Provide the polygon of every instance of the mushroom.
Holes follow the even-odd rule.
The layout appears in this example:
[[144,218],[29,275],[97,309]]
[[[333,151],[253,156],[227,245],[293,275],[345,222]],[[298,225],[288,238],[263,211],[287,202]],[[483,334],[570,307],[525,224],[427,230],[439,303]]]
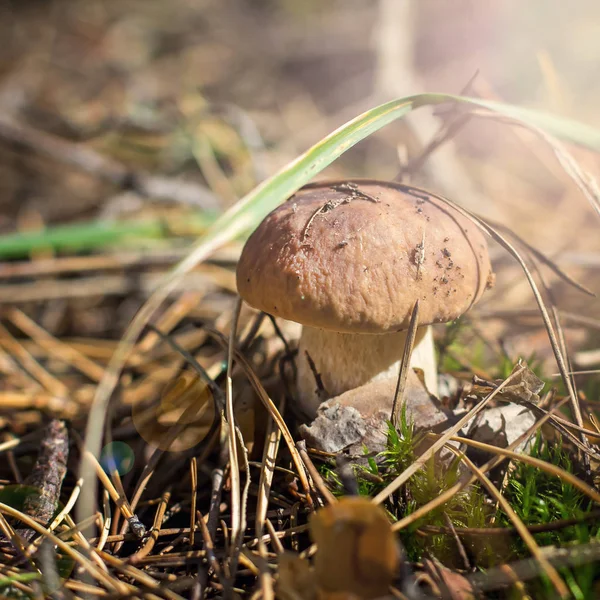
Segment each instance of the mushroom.
[[316,583],[324,598],[353,598],[364,600],[385,597],[400,568],[401,556],[400,548],[385,510],[372,502],[370,498],[358,496],[345,496],[334,504],[325,507],[312,514],[309,523],[309,530],[311,538],[318,548],[314,563]]
[[414,302],[419,301],[419,322],[410,366],[423,369],[427,388],[435,394],[437,387],[437,371],[430,324],[452,321],[468,310],[480,297],[493,280],[486,242],[482,232],[466,217],[440,199],[421,189],[397,183],[372,180],[317,182],[306,186],[267,216],[245,243],[237,268],[237,285],[239,293],[248,304],[269,314],[302,324],[298,361],[298,390],[300,406],[308,418],[314,418],[321,402],[371,381],[398,375]]

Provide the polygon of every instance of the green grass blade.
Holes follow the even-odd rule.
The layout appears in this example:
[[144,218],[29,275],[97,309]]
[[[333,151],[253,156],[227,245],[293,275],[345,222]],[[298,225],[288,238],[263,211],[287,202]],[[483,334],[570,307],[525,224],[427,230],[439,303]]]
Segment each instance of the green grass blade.
[[[90,410],[86,432],[86,448],[97,457],[99,453],[107,404],[115,388],[129,351],[155,312],[189,270],[238,235],[256,226],[266,214],[291,195],[354,145],[391,122],[422,106],[433,106],[448,102],[458,102],[487,109],[498,115],[511,118],[555,136],[600,151],[600,131],[575,122],[538,112],[489,101],[443,94],[418,94],[389,102],[367,111],[339,128],[257,187],[227,211],[201,236],[193,250],[165,278],[163,283],[143,306],[130,325],[112,359],[103,379],[100,383]],[[83,488],[78,516],[82,521],[95,511],[95,481],[91,465],[82,465],[81,476],[91,483]]]
[[0,236],[0,258],[18,258],[27,256],[31,251],[50,250],[57,252],[68,251],[72,252],[89,250],[118,243],[133,238],[155,239],[163,236],[163,228],[158,220],[138,222],[111,222],[99,221],[92,223],[78,224],[59,226],[40,231],[9,234]]
[[507,117],[523,124],[543,131],[558,138],[600,151],[600,130],[543,112],[486,100],[446,94],[419,94],[392,101],[371,109],[342,126],[253,190],[223,214],[199,241],[191,254],[175,269],[174,274],[183,272],[207,256],[221,245],[246,230],[252,229],[273,209],[329,165],[351,147],[391,122],[404,116],[419,107],[439,105],[445,103],[459,103],[486,109],[502,117]]
[[[239,234],[252,229],[271,210],[305,184],[347,150],[382,127],[422,106],[433,106],[445,103],[459,103],[485,109],[502,117],[507,117],[567,141],[600,151],[600,130],[543,112],[509,105],[498,102],[445,94],[419,94],[389,102],[366,112],[338,129],[251,192],[222,215],[198,242],[194,252],[184,264],[190,265],[206,257],[208,253]],[[158,222],[132,224],[97,224],[56,228],[33,234],[16,234],[0,237],[0,258],[26,256],[29,252],[44,248],[75,251],[92,249],[120,241],[125,237],[134,236],[161,238],[164,232]]]
[[10,586],[15,582],[26,583],[33,581],[40,580],[42,576],[39,572],[28,572],[26,573],[16,573],[12,575],[8,576],[0,577],[0,589]]
[[[483,108],[502,117],[507,117],[520,122],[525,126],[538,128],[555,137],[567,142],[579,145],[595,151],[600,151],[600,129],[585,124],[574,120],[560,117],[544,111],[511,105],[496,101],[445,94],[425,94],[429,96],[443,98],[442,102],[449,101]],[[441,102],[434,102],[431,104],[438,104]]]
[[0,237],[0,259],[26,258],[31,252],[46,250],[56,252],[79,252],[96,250],[115,245],[126,246],[148,244],[149,240],[167,239],[171,234],[191,236],[201,235],[215,220],[214,216],[203,214],[195,214],[174,220],[166,220],[158,218],[139,220],[113,221],[100,221],[80,223],[58,226],[39,231],[7,234]]

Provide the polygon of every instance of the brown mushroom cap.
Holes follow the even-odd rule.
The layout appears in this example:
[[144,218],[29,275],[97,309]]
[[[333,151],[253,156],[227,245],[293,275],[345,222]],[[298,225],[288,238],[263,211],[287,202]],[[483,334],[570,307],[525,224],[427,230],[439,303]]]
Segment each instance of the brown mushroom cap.
[[268,215],[247,241],[237,267],[237,286],[240,294],[250,305],[267,313],[309,326],[345,333],[384,333],[406,329],[415,301],[419,300],[419,325],[454,320],[468,310],[480,297],[493,278],[484,235],[471,221],[439,199],[420,189],[396,183],[371,180],[317,182],[307,186]]

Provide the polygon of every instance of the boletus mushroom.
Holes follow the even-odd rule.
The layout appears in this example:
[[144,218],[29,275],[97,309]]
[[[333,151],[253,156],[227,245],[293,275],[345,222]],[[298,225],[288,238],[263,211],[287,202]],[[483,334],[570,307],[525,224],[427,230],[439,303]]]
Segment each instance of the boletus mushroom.
[[410,366],[423,369],[429,392],[436,393],[437,372],[430,324],[452,321],[460,316],[478,301],[493,277],[485,237],[474,223],[440,199],[421,189],[399,183],[371,180],[321,182],[307,185],[268,215],[249,238],[242,252],[237,269],[238,292],[248,304],[269,314],[302,324],[298,361],[298,390],[300,405],[308,418],[313,418],[321,402],[373,380],[397,375],[406,339],[406,333],[415,302],[419,300],[419,324]]

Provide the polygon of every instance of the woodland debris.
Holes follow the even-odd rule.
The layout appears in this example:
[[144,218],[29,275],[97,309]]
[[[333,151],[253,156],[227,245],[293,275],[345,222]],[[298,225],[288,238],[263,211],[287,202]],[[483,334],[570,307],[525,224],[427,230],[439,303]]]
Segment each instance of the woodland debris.
[[[66,474],[69,449],[69,440],[67,428],[65,422],[57,419],[52,419],[46,428],[40,446],[38,457],[30,474],[21,485],[26,492],[21,511],[45,526],[50,522],[57,508],[63,482]],[[35,530],[28,528],[18,528],[14,531],[23,539],[30,540],[35,536]]]
[[[512,370],[511,374],[517,371],[525,364],[525,369],[508,385],[504,387],[498,396],[506,401],[519,403],[520,401],[525,400],[537,404],[540,400],[539,394],[544,387],[544,383],[523,361],[519,361]],[[484,396],[488,394],[502,383],[503,379],[499,379],[492,381],[486,381],[474,375],[473,382],[474,382],[473,395]]]
[[426,573],[429,575],[431,582],[435,587],[433,591],[437,596],[450,600],[474,600],[476,596],[472,584],[462,575],[446,567],[437,560],[425,559],[423,562]]
[[[481,418],[471,432],[470,437],[477,441],[504,448],[509,446],[531,427],[537,421],[533,412],[516,404],[509,404],[488,409],[483,412]],[[516,453],[522,451],[529,446],[530,438],[515,448]]]
[[[387,441],[388,423],[390,419],[396,384],[396,378],[388,378],[377,381],[373,381],[324,402],[319,408],[316,419],[312,423],[300,427],[300,433],[310,447],[323,451],[335,453],[346,449],[352,454],[363,455],[363,445],[371,452],[377,453],[386,449]],[[406,418],[414,424],[415,430],[444,430],[451,422],[452,414],[441,406],[437,400],[430,395],[414,370],[409,369],[404,396],[406,404]]]

